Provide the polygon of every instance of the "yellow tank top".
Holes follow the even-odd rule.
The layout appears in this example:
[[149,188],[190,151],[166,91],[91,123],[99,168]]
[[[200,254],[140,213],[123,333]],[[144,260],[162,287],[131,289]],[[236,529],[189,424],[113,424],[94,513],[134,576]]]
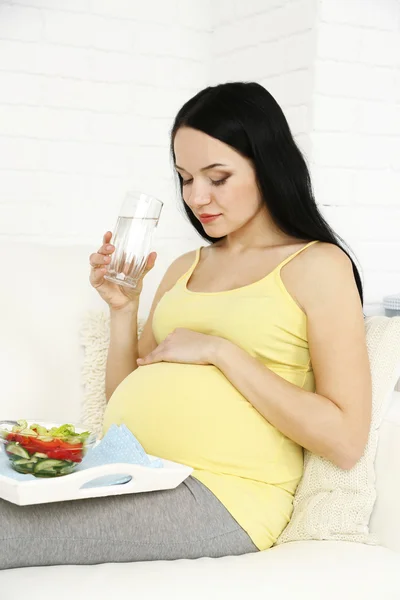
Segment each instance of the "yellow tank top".
[[[161,362],[138,368],[125,378],[113,393],[106,408],[103,429],[104,434],[112,423],[127,425],[148,453],[191,466],[195,477],[211,490],[261,550],[272,546],[289,521],[293,510],[293,497],[303,472],[303,449],[272,426],[230,382],[216,366]],[[245,350],[253,357],[286,380],[306,390],[316,391],[308,345],[306,316],[286,289],[280,275],[281,268],[297,255],[318,240],[314,240],[287,258],[265,277],[255,283],[228,291],[205,293],[187,290],[187,283],[199,260],[201,248],[197,249],[196,258],[192,266],[160,300],[153,316],[153,333],[158,344],[178,326],[229,339]]]

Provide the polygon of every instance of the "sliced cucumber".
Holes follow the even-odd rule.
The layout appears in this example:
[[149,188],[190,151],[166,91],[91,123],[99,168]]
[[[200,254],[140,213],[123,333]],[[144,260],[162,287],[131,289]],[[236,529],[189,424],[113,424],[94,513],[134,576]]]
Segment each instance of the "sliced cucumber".
[[19,458],[21,459],[14,460],[13,463],[15,465],[32,465],[36,464],[37,461],[35,460],[23,458]]
[[32,463],[28,463],[25,465],[21,465],[20,468],[23,469],[26,474],[32,474],[33,476],[34,464]]
[[47,459],[48,458],[46,454],[38,452],[36,452],[31,456],[38,458],[43,458]]
[[46,478],[55,477],[59,476],[59,473],[57,471],[53,471],[49,470],[50,471],[45,471],[38,473],[32,473],[35,477],[40,478]]
[[13,466],[14,470],[22,474],[32,474],[33,476],[33,471],[31,466],[29,465],[15,465],[17,466]]
[[29,453],[21,446],[15,443],[11,443],[6,446],[6,452],[24,458],[28,458],[29,460],[30,456]]
[[62,475],[70,473],[73,468],[73,464],[69,465],[60,469],[59,473]]
[[82,440],[78,437],[70,437],[66,439],[66,442],[71,445],[77,445],[82,443]]
[[48,470],[52,471],[57,467],[64,467],[64,461],[59,460],[55,459],[46,459],[48,460],[43,460],[37,463],[34,469],[35,473],[38,473],[44,471],[48,471]]
[[35,423],[30,426],[31,429],[35,429],[39,436],[46,436],[47,434],[47,430],[46,428]]
[[18,432],[20,435],[24,435],[32,437],[38,437],[38,436],[37,432],[29,428],[24,428],[26,429],[23,429]]
[[74,464],[75,463],[64,461],[60,461],[60,464],[57,466],[53,467],[54,470],[58,472],[60,472],[64,469],[70,469]]
[[58,477],[70,473],[76,464],[72,461],[66,461],[46,458],[45,460],[33,456],[29,459],[25,458],[20,458],[15,455],[12,459],[14,469],[23,474],[32,474],[37,477]]
[[36,471],[35,466],[33,469],[33,474],[36,476],[44,476],[53,475],[57,474],[58,470],[56,469],[50,468],[44,469],[40,471]]

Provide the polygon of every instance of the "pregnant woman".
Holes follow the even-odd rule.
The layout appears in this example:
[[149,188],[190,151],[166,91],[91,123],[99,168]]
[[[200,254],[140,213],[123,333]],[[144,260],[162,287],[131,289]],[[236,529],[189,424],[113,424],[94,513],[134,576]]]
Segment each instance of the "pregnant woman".
[[[313,196],[308,169],[282,111],[271,95],[258,83],[231,82],[204,89],[188,101],[177,114],[171,132],[171,152],[179,183],[183,207],[191,224],[207,244],[174,259],[161,280],[139,341],[137,333],[138,306],[144,278],[133,292],[104,280],[114,247],[109,244],[112,232],[107,232],[98,251],[90,256],[90,282],[110,308],[110,340],[106,376],[106,407],[103,432],[113,423],[127,425],[148,453],[191,466],[193,473],[177,489],[23,507],[0,501],[1,530],[7,534],[0,567],[66,564],[84,564],[239,555],[271,548],[291,518],[294,494],[303,472],[303,447],[346,469],[352,468],[364,452],[371,419],[371,381],[363,317],[363,296],[360,276],[352,259],[319,212]],[[155,265],[156,253],[149,254],[145,276]]]

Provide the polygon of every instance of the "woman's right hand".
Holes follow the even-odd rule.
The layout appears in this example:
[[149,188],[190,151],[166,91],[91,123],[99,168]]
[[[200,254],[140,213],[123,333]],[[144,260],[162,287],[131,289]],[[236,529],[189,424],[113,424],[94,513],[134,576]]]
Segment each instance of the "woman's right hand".
[[136,288],[129,288],[115,284],[103,278],[108,269],[108,266],[111,261],[111,254],[115,251],[115,247],[109,243],[113,234],[109,231],[103,235],[103,244],[97,252],[90,255],[89,260],[91,267],[90,275],[89,279],[91,284],[97,291],[105,302],[109,305],[110,309],[117,310],[124,309],[138,302],[140,294],[142,290],[144,276],[154,267],[155,261],[157,256],[156,252],[151,252],[147,259],[146,267],[140,278]]

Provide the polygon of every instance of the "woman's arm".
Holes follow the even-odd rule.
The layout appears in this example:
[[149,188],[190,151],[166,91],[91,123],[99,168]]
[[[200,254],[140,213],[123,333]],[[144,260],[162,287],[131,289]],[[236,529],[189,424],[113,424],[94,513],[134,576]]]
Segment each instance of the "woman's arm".
[[316,383],[316,393],[306,391],[280,377],[239,347],[227,340],[220,338],[215,339],[214,350],[210,359],[253,406],[273,425],[285,435],[313,453],[323,456],[343,469],[351,469],[362,455],[368,438],[371,416],[372,395],[370,370],[365,337],[365,328],[360,300],[355,283],[350,259],[335,246],[324,244],[318,254],[314,253],[313,264],[308,265],[302,281],[303,290],[307,290],[302,296],[302,304],[307,312],[309,349]]
[[137,368],[138,348],[137,323],[139,301],[125,309],[117,310],[110,310],[110,340],[106,366],[105,393],[107,402],[120,383],[132,372]]

